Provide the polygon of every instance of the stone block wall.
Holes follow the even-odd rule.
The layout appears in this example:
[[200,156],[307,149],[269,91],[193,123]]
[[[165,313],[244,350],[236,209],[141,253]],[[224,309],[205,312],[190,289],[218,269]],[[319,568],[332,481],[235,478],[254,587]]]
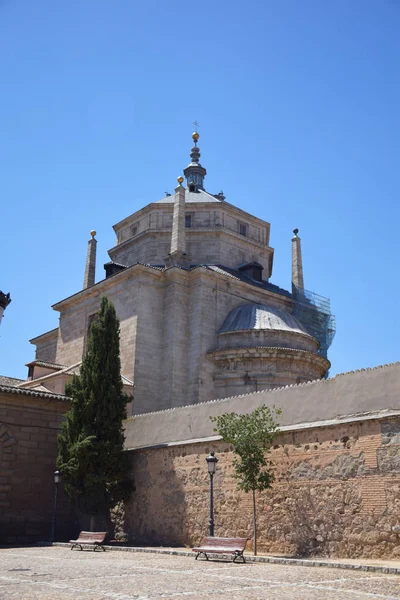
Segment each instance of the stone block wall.
[[[230,311],[246,302],[265,303],[292,311],[293,301],[289,298],[200,267],[189,272],[175,267],[164,271],[138,264],[109,278],[54,305],[55,310],[60,311],[60,324],[58,329],[31,340],[38,346],[37,356],[44,360],[50,335],[56,353],[51,355],[52,361],[62,365],[75,365],[81,361],[86,347],[90,322],[99,309],[101,297],[105,294],[114,303],[121,327],[120,345],[122,374],[135,383],[135,398],[134,409],[136,414],[207,401],[223,396],[251,391],[241,372],[233,388],[222,387],[215,381],[216,365],[208,353],[217,347],[217,333]],[[51,388],[55,393],[63,393],[62,379],[57,378],[57,388]],[[319,377],[319,371],[312,371],[311,377]],[[276,385],[288,381],[281,376]],[[45,380],[44,385],[53,385],[51,380]],[[308,373],[301,373],[301,377],[310,378]]]
[[[259,551],[306,555],[317,554],[322,556],[398,558],[400,554],[400,414],[387,418],[356,419],[331,425],[310,424],[281,433],[270,452],[276,474],[276,481],[272,489],[257,495]],[[132,474],[136,487],[132,500],[117,520],[117,529],[136,543],[191,546],[199,542],[208,531],[209,481],[205,459],[210,451],[215,451],[219,459],[214,480],[215,535],[252,537],[252,497],[236,490],[236,483],[232,476],[232,452],[229,446],[215,439],[183,444],[175,444],[132,451]]]
[[39,360],[52,363],[56,362],[57,347],[58,335],[58,328],[50,331],[30,341],[36,345],[36,351],[35,358]]
[[156,237],[153,231],[149,230],[127,240],[122,246],[118,246],[110,254],[111,259],[118,263],[122,264],[126,266],[130,266],[136,263],[164,264],[164,260],[170,251],[171,241],[171,233],[164,231],[158,231]]
[[[265,268],[264,277],[268,278],[271,274],[273,249],[269,248],[269,224],[225,202],[189,202],[186,193],[185,215],[191,216],[191,227],[185,228],[187,251],[195,264],[212,264],[217,263],[235,267],[252,260],[259,260]],[[171,238],[174,195],[170,202],[156,203],[145,207],[114,226],[117,237],[117,245],[109,251],[110,259],[125,265],[131,265],[138,262],[162,265],[171,247]],[[247,235],[239,235],[239,224],[245,225]]]
[[[57,436],[62,418],[69,405],[51,394],[38,394],[27,390],[15,392],[7,391],[0,390],[0,544],[13,544],[48,540],[50,535],[54,501],[54,475],[57,452]],[[56,533],[58,539],[65,539],[73,530],[73,521],[68,503],[59,485],[59,490]]]

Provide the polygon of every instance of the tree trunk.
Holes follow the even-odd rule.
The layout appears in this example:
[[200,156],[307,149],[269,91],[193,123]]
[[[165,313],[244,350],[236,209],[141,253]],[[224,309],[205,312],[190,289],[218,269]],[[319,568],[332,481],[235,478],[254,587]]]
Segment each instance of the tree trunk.
[[256,506],[255,489],[252,490],[253,494],[253,517],[254,537],[254,554],[256,557],[257,553],[257,536],[256,517]]

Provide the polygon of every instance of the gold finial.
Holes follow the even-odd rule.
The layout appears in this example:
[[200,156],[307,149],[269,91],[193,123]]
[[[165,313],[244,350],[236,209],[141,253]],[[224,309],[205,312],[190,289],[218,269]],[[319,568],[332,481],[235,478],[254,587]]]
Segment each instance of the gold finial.
[[94,238],[97,232],[95,230],[91,230],[90,233],[92,237],[93,238]]
[[198,132],[193,132],[192,137],[192,138],[196,144],[197,140],[198,142],[199,137],[200,137]]
[[181,185],[183,183],[184,179],[182,176],[179,176],[177,179],[178,183]]

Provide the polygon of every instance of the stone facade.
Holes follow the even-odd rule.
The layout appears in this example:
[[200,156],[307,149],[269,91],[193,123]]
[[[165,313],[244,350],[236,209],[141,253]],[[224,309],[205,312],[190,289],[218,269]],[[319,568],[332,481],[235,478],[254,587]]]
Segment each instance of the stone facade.
[[[136,543],[179,545],[196,543],[207,532],[209,501],[209,482],[205,460],[209,452],[214,450],[219,458],[215,482],[215,509],[216,535],[239,535],[251,537],[251,496],[239,492],[232,477],[232,449],[218,438],[209,417],[232,411],[247,412],[263,404],[281,407],[281,433],[271,450],[271,459],[275,465],[276,479],[272,489],[257,496],[260,551],[356,557],[397,558],[400,554],[400,409],[398,392],[400,385],[400,363],[342,375],[329,380],[319,381],[132,417],[126,421],[126,448],[132,458],[132,476],[136,488],[129,503],[115,510],[116,536]],[[2,543],[22,543],[48,539],[53,509],[53,475],[57,453],[56,439],[60,423],[70,403],[64,396],[17,387],[18,381],[8,380],[9,385],[0,387],[0,462],[1,466],[0,499],[1,512],[0,525]],[[76,533],[74,520],[67,502],[60,493],[58,506],[57,539],[67,539]]]
[[207,534],[209,502],[209,482],[205,459],[210,451],[215,451],[219,459],[215,481],[215,507],[216,535],[252,536],[252,497],[238,491],[232,476],[232,450],[215,434],[210,417],[229,412],[248,413],[264,404],[281,408],[281,432],[270,452],[276,474],[273,488],[257,496],[260,551],[354,557],[358,556],[396,558],[400,556],[400,362],[390,365],[339,375],[332,379],[313,382],[154,413],[137,416],[126,421],[126,446],[132,457],[132,475],[137,489],[125,511],[116,511],[117,533],[137,543],[193,545]]
[[[273,250],[269,245],[270,224],[242,210],[203,191],[198,193],[185,191],[185,216],[190,218],[190,226],[185,228],[185,242],[187,254],[198,264],[222,264],[232,268],[257,259],[264,267],[266,280],[272,275]],[[165,258],[170,251],[173,231],[173,219],[174,195],[151,204],[123,220],[113,227],[117,236],[117,245],[109,251],[109,256],[114,262],[129,266],[138,262],[149,264],[163,265]],[[243,231],[246,235],[239,234],[240,226],[244,227]]]
[[[115,225],[116,245],[108,251],[111,261],[105,264],[106,278],[95,284],[94,272],[96,248],[95,231],[89,241],[83,290],[57,303],[53,307],[59,314],[59,328],[30,340],[36,347],[35,360],[30,362],[28,380],[19,387],[28,389],[39,388],[61,393],[72,373],[78,371],[86,347],[90,325],[99,308],[101,297],[106,294],[114,304],[121,324],[121,367],[123,376],[134,391],[133,410],[135,414],[200,403],[214,399],[325,377],[330,365],[314,331],[299,330],[300,324],[292,315],[297,305],[297,296],[270,283],[274,251],[270,244],[270,224],[230,204],[221,193],[214,195],[204,189],[205,168],[200,165],[196,133],[189,166],[185,170],[187,189],[182,184],[184,178],[180,177],[174,194],[151,203]],[[278,310],[284,315],[277,326],[267,321],[262,330],[250,320],[243,331],[220,331],[231,311],[243,305],[263,306],[268,314]],[[303,284],[300,238],[296,237],[293,246],[292,279],[297,288]],[[295,323],[293,327],[283,324],[291,318]],[[316,311],[312,302],[306,310]]]
[[[259,552],[297,553],[301,555],[316,554],[323,556],[399,558],[400,551],[400,410],[396,416],[343,423],[329,426],[310,424],[308,428],[281,433],[270,452],[276,473],[276,481],[272,489],[257,495]],[[211,450],[220,458],[214,480],[215,535],[252,537],[252,497],[237,490],[232,474],[232,449],[222,442],[215,440],[145,449],[132,453],[133,475],[136,491],[123,516],[117,519],[120,534],[137,543],[169,545],[195,545],[208,532],[209,482],[205,458]]]
[[[20,390],[16,387],[0,385],[0,543],[20,543],[49,540],[53,511],[54,486],[53,479],[57,454],[57,436],[63,415],[69,407],[69,402],[65,397],[26,390]],[[57,534],[59,539],[65,537],[73,525],[70,508],[62,492],[62,486],[58,499],[57,522]]]
[[[277,473],[273,489],[258,496],[260,550],[347,556],[400,557],[400,363],[324,380],[330,365],[326,353],[334,331],[328,302],[305,291],[301,248],[296,229],[292,241],[292,292],[280,288],[270,283],[274,250],[269,246],[270,224],[226,202],[222,193],[213,196],[202,187],[206,171],[199,163],[198,136],[196,132],[187,175],[187,190],[180,183],[174,194],[146,206],[114,226],[118,241],[108,253],[112,261],[105,264],[106,277],[95,284],[95,231],[89,243],[83,289],[52,306],[59,314],[59,327],[30,340],[36,347],[36,359],[28,363],[28,379],[0,387],[0,506],[4,513],[0,518],[1,542],[20,542],[48,539],[51,521],[58,428],[70,401],[63,395],[66,384],[79,369],[86,347],[90,328],[104,294],[114,303],[120,322],[121,371],[126,392],[135,396],[125,427],[126,447],[132,458],[132,475],[137,489],[128,505],[115,510],[116,531],[121,536],[140,543],[193,544],[207,533],[209,484],[204,457],[213,449],[220,456],[215,482],[216,535],[251,536],[251,498],[237,491],[232,476],[232,450],[215,435],[209,417],[228,412],[244,413],[264,404],[281,408],[281,433],[270,453]],[[67,504],[61,494],[57,538],[74,534]]]
[[[246,375],[250,367],[237,365],[238,377],[233,386],[220,385],[219,374],[226,369],[217,358],[213,360],[212,352],[218,348],[218,332],[229,312],[244,303],[257,303],[275,306],[291,311],[295,305],[293,299],[270,287],[256,286],[231,275],[202,266],[189,270],[173,267],[163,270],[149,266],[137,264],[53,306],[60,312],[60,325],[56,336],[51,332],[32,341],[37,345],[35,360],[64,365],[74,365],[80,361],[84,353],[91,316],[98,311],[101,298],[105,293],[114,304],[121,323],[121,356],[122,374],[135,384],[134,410],[136,414],[182,405],[198,403],[255,389],[263,389],[322,377],[330,363],[312,352],[306,362],[301,362],[302,355],[293,351],[293,340],[288,340],[287,352],[278,349],[279,360],[286,364],[283,369],[274,366],[275,375],[268,381],[254,379],[249,389]],[[39,382],[46,386],[47,382],[36,376],[23,387],[32,387]],[[258,341],[254,346],[255,352],[262,343]],[[303,368],[307,361],[310,368]]]

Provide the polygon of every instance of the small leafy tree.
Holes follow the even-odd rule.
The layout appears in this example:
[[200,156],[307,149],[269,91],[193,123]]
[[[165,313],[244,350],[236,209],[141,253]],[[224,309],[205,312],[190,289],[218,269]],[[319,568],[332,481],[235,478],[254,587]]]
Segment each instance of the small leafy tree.
[[255,556],[257,552],[256,502],[255,497],[256,490],[261,491],[270,488],[274,480],[274,475],[271,461],[267,460],[266,453],[273,440],[279,432],[279,425],[275,417],[281,413],[280,409],[270,408],[264,405],[257,408],[250,414],[227,413],[216,417],[210,417],[215,425],[214,429],[222,438],[226,442],[233,446],[234,458],[233,462],[234,472],[233,477],[238,480],[237,487],[247,493],[252,491],[253,499],[254,552]]
[[72,407],[67,414],[58,438],[59,452],[57,464],[62,473],[66,492],[75,508],[82,512],[91,516],[91,530],[95,528],[96,515],[104,520],[108,519],[110,509],[130,495],[131,487],[127,481],[129,467],[127,454],[123,452],[124,438],[122,422],[126,415],[126,405],[130,398],[123,393],[123,385],[120,372],[119,325],[114,306],[107,298],[102,297],[99,315],[92,323],[89,336],[87,351],[83,358],[79,376],[74,376],[71,383],[66,386],[66,394],[72,398]]

